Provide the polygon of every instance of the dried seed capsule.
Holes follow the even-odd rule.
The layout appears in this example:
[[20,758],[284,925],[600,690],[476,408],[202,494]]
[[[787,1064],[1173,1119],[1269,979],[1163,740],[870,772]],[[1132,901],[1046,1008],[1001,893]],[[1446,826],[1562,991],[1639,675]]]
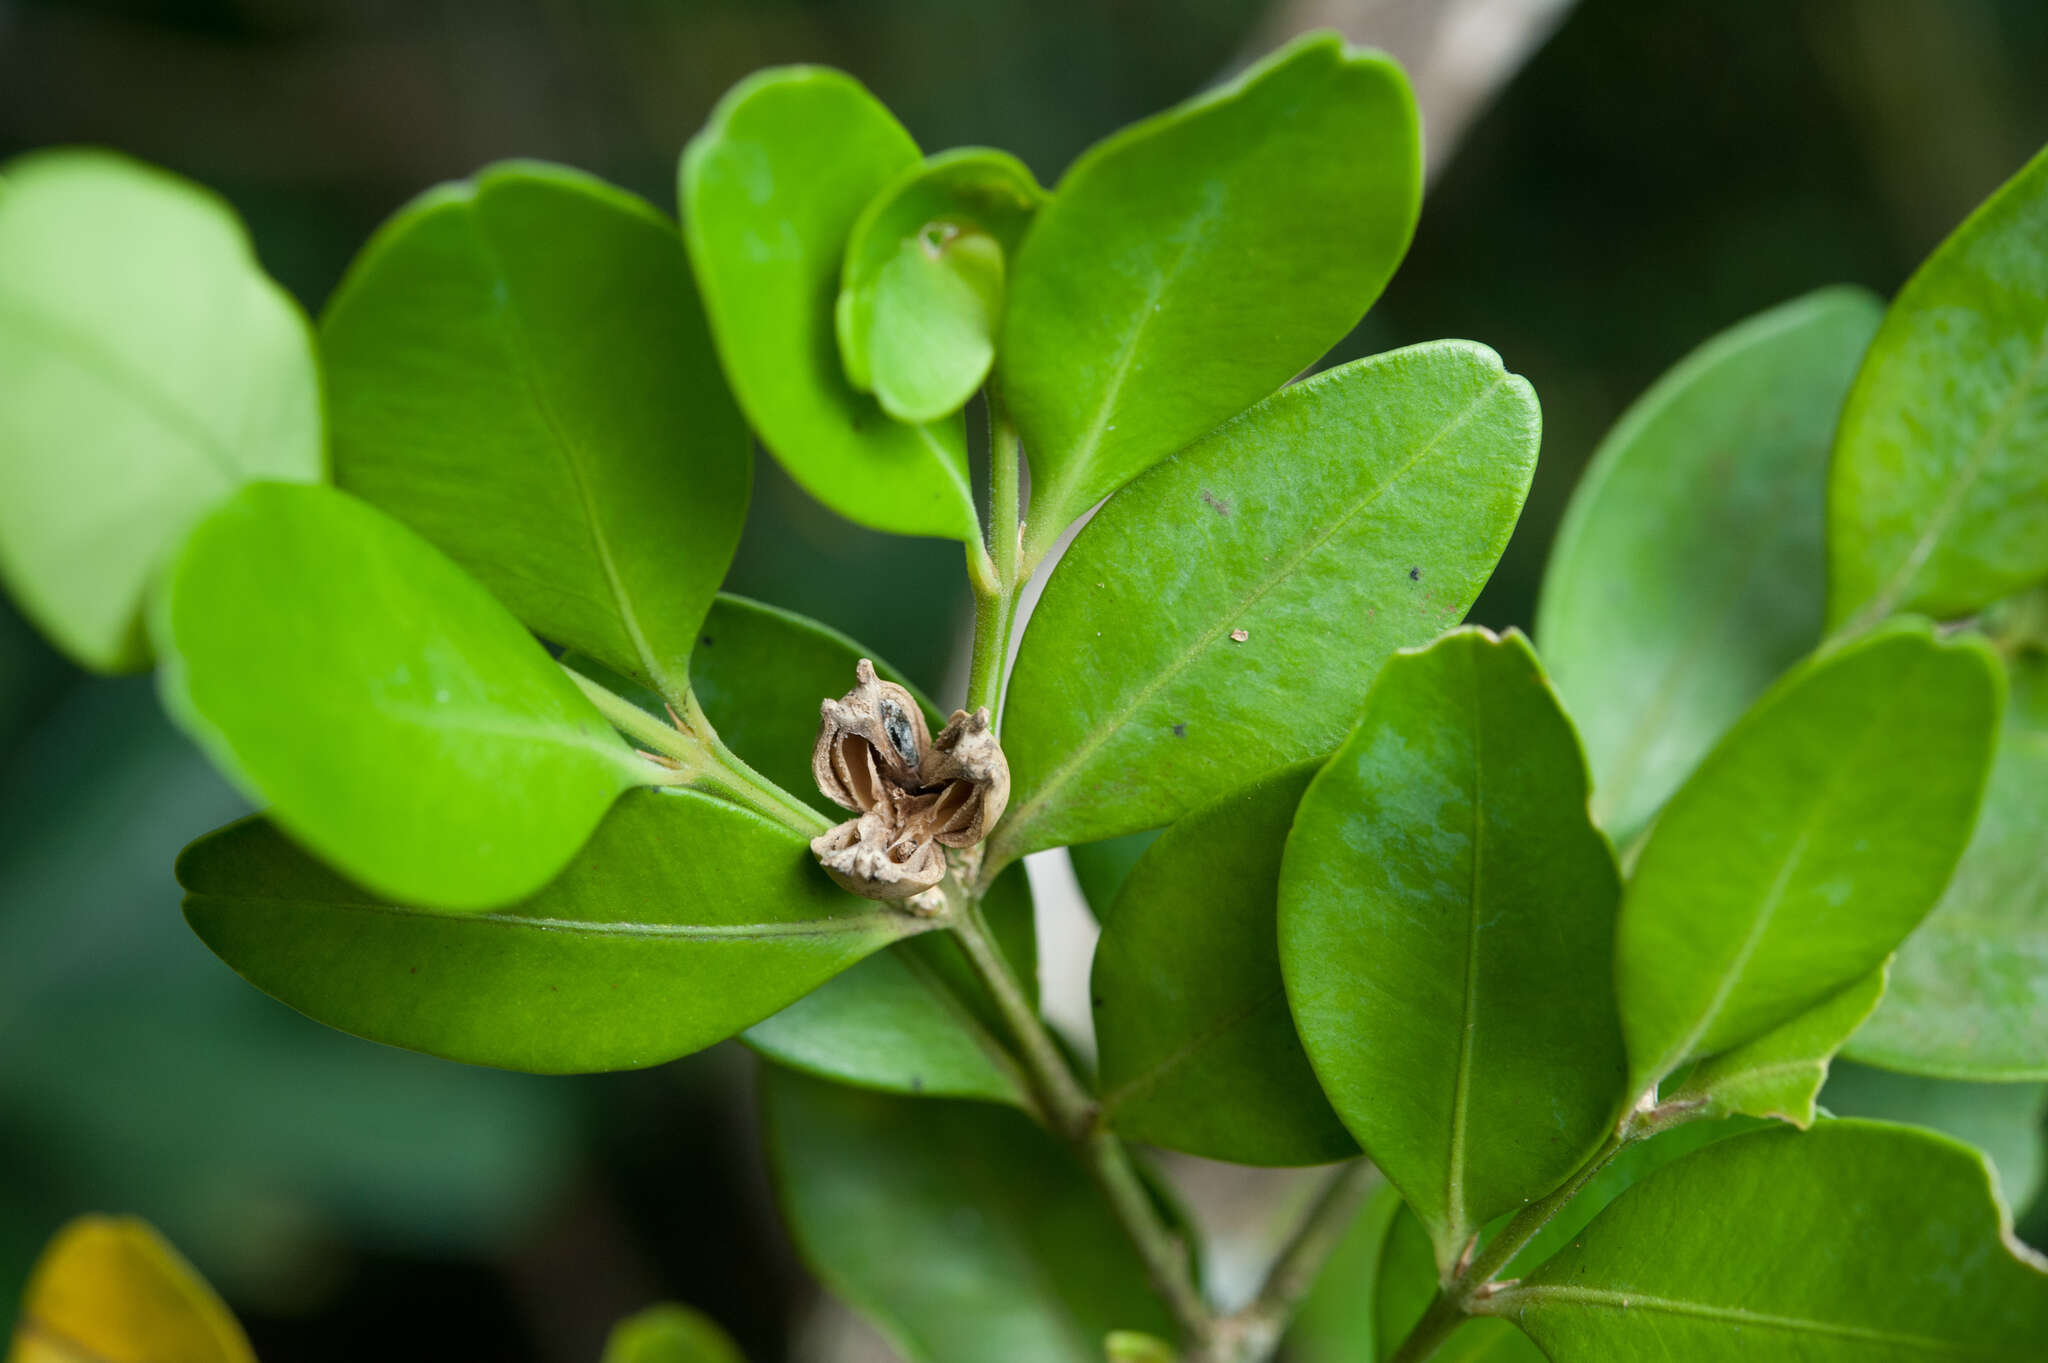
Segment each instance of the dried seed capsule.
[[824,701],[812,768],[822,794],[857,815],[811,842],[814,854],[835,880],[850,891],[871,898],[901,901],[936,886],[946,875],[944,847],[968,848],[980,843],[1004,811],[1010,790],[1007,763],[992,732],[988,710],[956,711],[935,741],[916,702],[903,687],[878,680],[870,661],[860,660],[855,689],[840,699]]

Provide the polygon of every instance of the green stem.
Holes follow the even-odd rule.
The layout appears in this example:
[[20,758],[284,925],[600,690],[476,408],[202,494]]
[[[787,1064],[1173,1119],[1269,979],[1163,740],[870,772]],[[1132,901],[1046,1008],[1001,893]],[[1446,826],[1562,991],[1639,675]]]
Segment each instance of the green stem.
[[993,383],[986,390],[990,424],[990,510],[987,552],[993,572],[993,581],[976,580],[976,611],[973,651],[966,707],[969,711],[986,706],[994,719],[999,717],[1003,680],[1022,580],[1019,554],[1021,453],[1019,435]]
[[820,815],[761,776],[723,745],[693,699],[686,693],[685,729],[670,725],[566,665],[563,670],[606,719],[629,740],[675,764],[651,784],[680,785],[715,794],[810,838],[831,825]]
[[949,881],[950,924],[972,967],[989,991],[1017,1045],[1039,1109],[1051,1130],[1073,1146],[1140,1256],[1156,1291],[1171,1310],[1194,1350],[1206,1350],[1215,1322],[1194,1282],[1185,1245],[1165,1221],[1119,1138],[1096,1125],[1097,1104],[1074,1074],[988,930],[977,901]]
[[1494,1280],[1560,1210],[1572,1200],[1639,1133],[1634,1115],[1565,1183],[1545,1197],[1522,1208],[1492,1241],[1441,1290],[1429,1309],[1388,1363],[1419,1363],[1431,1357],[1446,1338],[1473,1310],[1473,1303],[1491,1292]]

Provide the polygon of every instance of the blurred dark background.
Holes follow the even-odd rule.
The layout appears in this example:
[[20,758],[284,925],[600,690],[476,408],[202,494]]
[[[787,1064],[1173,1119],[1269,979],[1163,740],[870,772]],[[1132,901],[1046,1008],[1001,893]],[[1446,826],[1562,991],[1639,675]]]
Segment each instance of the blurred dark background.
[[[811,60],[851,69],[897,111],[927,148],[983,142],[1015,149],[1048,183],[1092,139],[1199,89],[1293,30],[1332,20],[1408,59],[1432,113],[1434,179],[1414,248],[1384,299],[1336,359],[1442,335],[1483,339],[1536,384],[1547,417],[1541,471],[1514,545],[1475,617],[1525,627],[1552,529],[1586,456],[1623,405],[1696,342],[1748,313],[1822,284],[1853,280],[1889,294],[1950,227],[2048,137],[2048,5],[2038,0],[1494,0],[1496,30],[1429,31],[1446,10],[1485,16],[1482,2],[1208,0],[878,0],[842,4],[752,0],[0,0],[0,156],[52,143],[106,143],[215,186],[245,214],[264,262],[316,312],[370,229],[415,192],[506,155],[557,159],[600,173],[672,210],[674,157],[724,87],[758,65]],[[774,1227],[750,1126],[751,1060],[729,1047],[653,1072],[554,1081],[464,1069],[329,1034],[241,985],[183,929],[170,864],[185,840],[239,813],[239,802],[160,718],[147,681],[87,681],[0,609],[0,1324],[38,1245],[63,1218],[85,1209],[132,1210],[155,1220],[229,1295],[265,1360],[594,1359],[604,1322],[664,1294],[708,1308],[764,1363],[826,1352],[796,1338],[811,1291]],[[821,617],[867,642],[930,687],[944,684],[964,603],[958,546],[873,536],[835,520],[764,463],[732,588]]]

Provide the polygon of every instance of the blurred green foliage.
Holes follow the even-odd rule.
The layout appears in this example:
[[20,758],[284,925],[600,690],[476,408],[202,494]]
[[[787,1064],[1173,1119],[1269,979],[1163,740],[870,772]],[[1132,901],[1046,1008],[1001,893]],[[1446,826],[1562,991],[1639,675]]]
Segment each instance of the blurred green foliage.
[[[170,862],[186,839],[239,813],[239,802],[159,718],[147,682],[84,682],[0,606],[0,1156],[0,1302],[8,1303],[35,1247],[69,1213],[98,1206],[149,1215],[222,1287],[272,1359],[341,1357],[446,1357],[448,1320],[463,1320],[463,1357],[590,1359],[614,1317],[663,1293],[709,1306],[758,1360],[781,1356],[798,1280],[772,1230],[729,1055],[664,1075],[555,1082],[463,1069],[330,1034],[259,996],[209,957],[180,921]],[[1764,307],[1828,282],[1858,282],[1887,295],[1963,214],[2048,137],[2048,7],[2035,0],[1585,0],[1473,130],[1426,197],[1415,247],[1370,319],[1328,362],[1441,336],[1489,343],[1542,395],[1546,438],[1529,509],[1475,619],[1526,626],[1556,518],[1591,448],[1626,403],[1699,340]],[[419,190],[510,154],[563,160],[671,206],[675,155],[729,83],[763,64],[799,60],[839,64],[869,83],[927,148],[983,143],[1012,148],[1046,184],[1094,137],[1181,98],[1238,64],[1274,8],[1257,0],[841,0],[0,0],[0,155],[66,141],[109,144],[221,188],[247,217],[264,263],[316,311],[371,228]],[[731,590],[801,610],[867,642],[929,690],[942,693],[966,602],[957,544],[874,535],[838,520],[763,459]]]

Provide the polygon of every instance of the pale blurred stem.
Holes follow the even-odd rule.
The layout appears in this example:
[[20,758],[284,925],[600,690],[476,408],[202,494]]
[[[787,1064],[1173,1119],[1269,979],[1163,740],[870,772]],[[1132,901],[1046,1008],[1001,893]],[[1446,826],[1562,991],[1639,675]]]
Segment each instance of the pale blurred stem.
[[1187,1337],[1189,1363],[1213,1357],[1206,1351],[1216,1323],[1194,1282],[1186,1246],[1165,1220],[1120,1139],[1097,1125],[1097,1104],[1073,1072],[988,930],[976,897],[949,881],[951,927],[975,971],[991,993],[1018,1048],[1020,1061],[1034,1089],[1037,1109],[1050,1130],[1074,1148],[1143,1261],[1151,1281]]
[[684,786],[717,795],[809,838],[831,826],[826,819],[773,784],[725,747],[692,696],[686,692],[682,729],[665,722],[566,665],[563,670],[613,727],[643,750],[674,762],[674,768],[649,766],[657,777],[651,784]]
[[1020,439],[997,387],[991,382],[986,391],[990,425],[990,509],[987,552],[993,571],[993,581],[977,581],[973,649],[966,707],[970,712],[986,705],[993,719],[999,717],[1005,669],[1023,575],[1020,571]]
[[1523,1208],[1484,1249],[1438,1293],[1428,1310],[1387,1363],[1421,1363],[1431,1357],[1459,1325],[1472,1314],[1485,1314],[1485,1304],[1497,1291],[1494,1280],[1529,1242],[1606,1167],[1625,1145],[1643,1133],[1633,1114],[1609,1140],[1557,1190]]
[[1281,1337],[1327,1261],[1355,1221],[1368,1196],[1381,1180],[1380,1172],[1371,1162],[1360,1158],[1341,1168],[1328,1182],[1272,1265],[1254,1301],[1224,1321],[1217,1356],[1226,1363],[1261,1363],[1277,1349]]

